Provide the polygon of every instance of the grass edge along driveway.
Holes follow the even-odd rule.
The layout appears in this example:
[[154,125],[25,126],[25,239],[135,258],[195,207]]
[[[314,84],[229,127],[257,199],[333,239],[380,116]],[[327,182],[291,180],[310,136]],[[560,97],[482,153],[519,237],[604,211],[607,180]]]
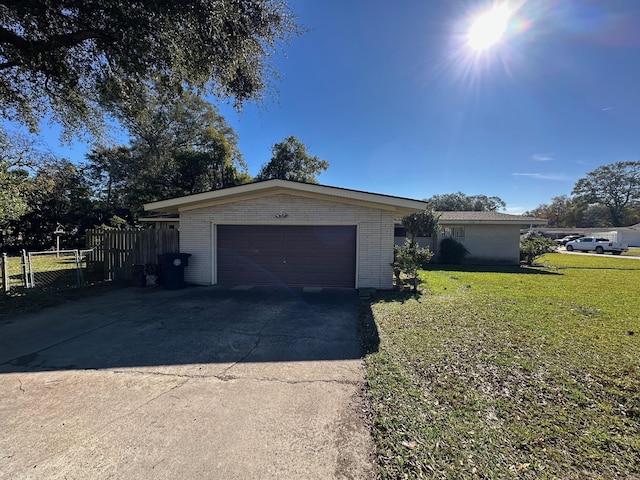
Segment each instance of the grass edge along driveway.
[[551,254],[543,258],[544,267],[479,271],[467,268],[443,269],[437,266],[420,274],[424,282],[418,298],[396,292],[382,294],[364,306],[362,314],[370,328],[364,331],[369,350],[366,357],[368,394],[372,411],[372,426],[381,478],[424,478],[471,479],[477,478],[640,479],[640,262],[629,260]]

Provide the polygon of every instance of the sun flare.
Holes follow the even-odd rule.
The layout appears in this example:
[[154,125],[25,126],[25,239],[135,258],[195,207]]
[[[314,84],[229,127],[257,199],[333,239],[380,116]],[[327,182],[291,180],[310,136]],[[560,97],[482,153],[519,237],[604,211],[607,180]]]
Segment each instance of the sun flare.
[[478,52],[491,48],[501,40],[506,32],[510,16],[510,12],[505,5],[501,5],[478,17],[473,23],[468,32],[467,37],[468,43],[471,48]]

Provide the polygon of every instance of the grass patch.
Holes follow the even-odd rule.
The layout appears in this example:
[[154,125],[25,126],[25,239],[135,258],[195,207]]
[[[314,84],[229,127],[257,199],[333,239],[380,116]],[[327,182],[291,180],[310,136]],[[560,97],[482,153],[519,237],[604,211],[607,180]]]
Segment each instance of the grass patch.
[[373,416],[373,431],[382,478],[437,478],[448,479],[497,478],[602,479],[640,477],[640,328],[639,261],[630,259],[551,254],[542,259],[546,266],[526,269],[432,269],[420,274],[425,283],[421,297],[413,298],[391,293],[382,295],[369,306],[378,332],[377,350],[371,349],[366,357],[368,390]]
[[640,248],[634,247],[630,247],[628,251],[626,252],[624,252],[620,255],[627,256],[633,256],[640,257]]

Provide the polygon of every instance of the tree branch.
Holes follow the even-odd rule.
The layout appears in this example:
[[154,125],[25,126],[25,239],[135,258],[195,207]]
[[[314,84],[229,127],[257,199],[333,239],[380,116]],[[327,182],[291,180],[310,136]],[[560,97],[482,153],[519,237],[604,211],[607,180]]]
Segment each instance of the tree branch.
[[65,34],[55,35],[45,40],[36,40],[38,41],[29,40],[6,28],[0,28],[0,44],[11,45],[26,54],[41,53],[55,50],[59,48],[75,46],[89,39],[100,39],[113,41],[113,37],[103,30],[95,29],[82,30]]

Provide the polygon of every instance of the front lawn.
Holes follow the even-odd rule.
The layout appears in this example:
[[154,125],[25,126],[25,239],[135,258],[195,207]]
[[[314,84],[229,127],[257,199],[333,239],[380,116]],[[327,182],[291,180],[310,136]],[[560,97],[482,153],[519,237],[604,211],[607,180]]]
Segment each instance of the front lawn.
[[396,292],[382,295],[363,307],[363,319],[371,313],[380,340],[369,338],[370,353],[366,356],[368,392],[373,416],[373,431],[382,478],[445,478],[449,479],[502,478],[615,479],[640,478],[640,261],[631,259],[552,254],[542,258],[548,267],[476,271],[468,269],[444,269],[437,266],[420,274],[424,282],[419,299]]

